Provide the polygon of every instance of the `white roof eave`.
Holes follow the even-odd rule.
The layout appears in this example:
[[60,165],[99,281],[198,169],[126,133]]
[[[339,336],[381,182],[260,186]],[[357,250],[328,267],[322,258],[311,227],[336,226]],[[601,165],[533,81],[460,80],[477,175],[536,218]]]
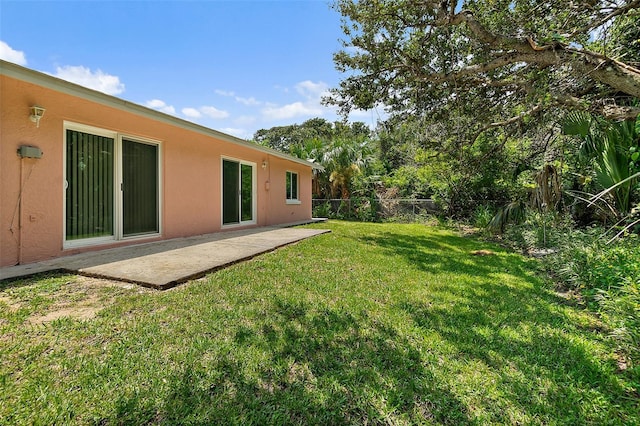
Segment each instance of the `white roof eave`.
[[248,141],[162,112],[107,94],[40,72],[2,60],[0,60],[0,74],[20,80],[35,84],[70,95],[75,96],[121,110],[159,121],[221,140],[227,142],[249,148],[319,170],[325,170],[322,166]]

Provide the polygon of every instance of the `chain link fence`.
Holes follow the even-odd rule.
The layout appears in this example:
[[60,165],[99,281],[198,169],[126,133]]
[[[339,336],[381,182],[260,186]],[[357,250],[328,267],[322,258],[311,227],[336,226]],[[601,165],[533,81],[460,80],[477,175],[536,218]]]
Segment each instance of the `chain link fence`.
[[352,198],[348,199],[312,199],[313,213],[313,217],[322,217],[340,219],[352,219],[364,221],[396,220],[401,221],[415,221],[437,213],[440,211],[435,202],[431,199],[405,199],[401,198],[393,199],[365,198]]

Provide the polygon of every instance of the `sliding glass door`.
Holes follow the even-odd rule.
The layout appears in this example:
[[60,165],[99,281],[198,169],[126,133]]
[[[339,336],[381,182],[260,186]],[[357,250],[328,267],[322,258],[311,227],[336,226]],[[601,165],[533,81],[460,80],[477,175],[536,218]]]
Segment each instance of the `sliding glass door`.
[[254,222],[254,195],[255,189],[254,168],[253,164],[238,161],[223,159],[222,164],[222,219],[223,225],[249,223]]
[[65,155],[65,246],[96,244],[104,241],[160,233],[160,200],[159,145],[121,137],[117,133],[77,125],[67,125]]

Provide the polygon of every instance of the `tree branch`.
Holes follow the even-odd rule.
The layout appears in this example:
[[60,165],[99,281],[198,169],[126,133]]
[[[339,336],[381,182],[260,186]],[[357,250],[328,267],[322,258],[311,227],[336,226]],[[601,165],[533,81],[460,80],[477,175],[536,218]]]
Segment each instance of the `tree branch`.
[[[571,65],[581,74],[590,76],[600,82],[606,84],[615,89],[640,98],[640,70],[622,63],[589,51],[574,49],[558,43],[548,46],[538,46],[531,38],[523,39],[507,37],[492,33],[476,19],[471,11],[464,10],[446,20],[438,20],[434,25],[441,26],[466,24],[469,29],[479,41],[494,49],[507,49],[512,52],[484,64],[472,65],[452,74],[439,74],[427,79],[435,83],[452,80],[470,74],[490,71],[508,65],[520,62],[533,63],[543,66],[558,65]],[[640,7],[640,0],[635,0],[618,13],[622,14],[629,9]]]
[[626,106],[620,106],[612,104],[610,105],[605,105],[602,110],[602,113],[604,117],[610,120],[618,121],[622,121],[637,118],[640,114],[640,108],[636,107]]
[[625,6],[614,8],[613,11],[596,21],[591,23],[587,26],[575,30],[568,36],[569,40],[579,34],[584,34],[589,32],[604,25],[609,21],[617,16],[619,16],[628,12],[633,9],[637,9],[640,8],[640,0],[634,0]]
[[427,82],[435,83],[436,84],[440,83],[460,80],[467,76],[489,72],[506,66],[521,63],[534,63],[544,67],[559,63],[559,60],[551,51],[545,52],[540,53],[536,52],[524,53],[509,53],[485,63],[472,65],[463,68],[458,71],[449,73],[436,73],[426,74],[422,73],[421,80]]
[[481,134],[490,129],[500,127],[504,127],[514,123],[521,122],[526,117],[534,114],[538,112],[543,109],[544,105],[542,104],[538,104],[529,110],[503,121],[490,123],[482,127],[475,135],[471,140],[473,144],[481,135]]

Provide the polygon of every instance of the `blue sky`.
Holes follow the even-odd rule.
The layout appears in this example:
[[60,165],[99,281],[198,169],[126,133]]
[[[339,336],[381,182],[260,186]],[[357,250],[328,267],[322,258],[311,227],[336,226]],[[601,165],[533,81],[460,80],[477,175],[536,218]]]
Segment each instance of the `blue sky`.
[[[0,58],[66,79],[243,138],[251,138],[257,129],[299,123],[316,116],[332,121],[338,119],[334,109],[322,106],[319,99],[329,88],[337,86],[341,77],[334,67],[331,55],[341,48],[340,15],[324,0],[277,1],[273,0],[233,1],[211,0],[188,1],[21,1],[0,0]],[[350,118],[372,124],[372,112],[360,112]]]

